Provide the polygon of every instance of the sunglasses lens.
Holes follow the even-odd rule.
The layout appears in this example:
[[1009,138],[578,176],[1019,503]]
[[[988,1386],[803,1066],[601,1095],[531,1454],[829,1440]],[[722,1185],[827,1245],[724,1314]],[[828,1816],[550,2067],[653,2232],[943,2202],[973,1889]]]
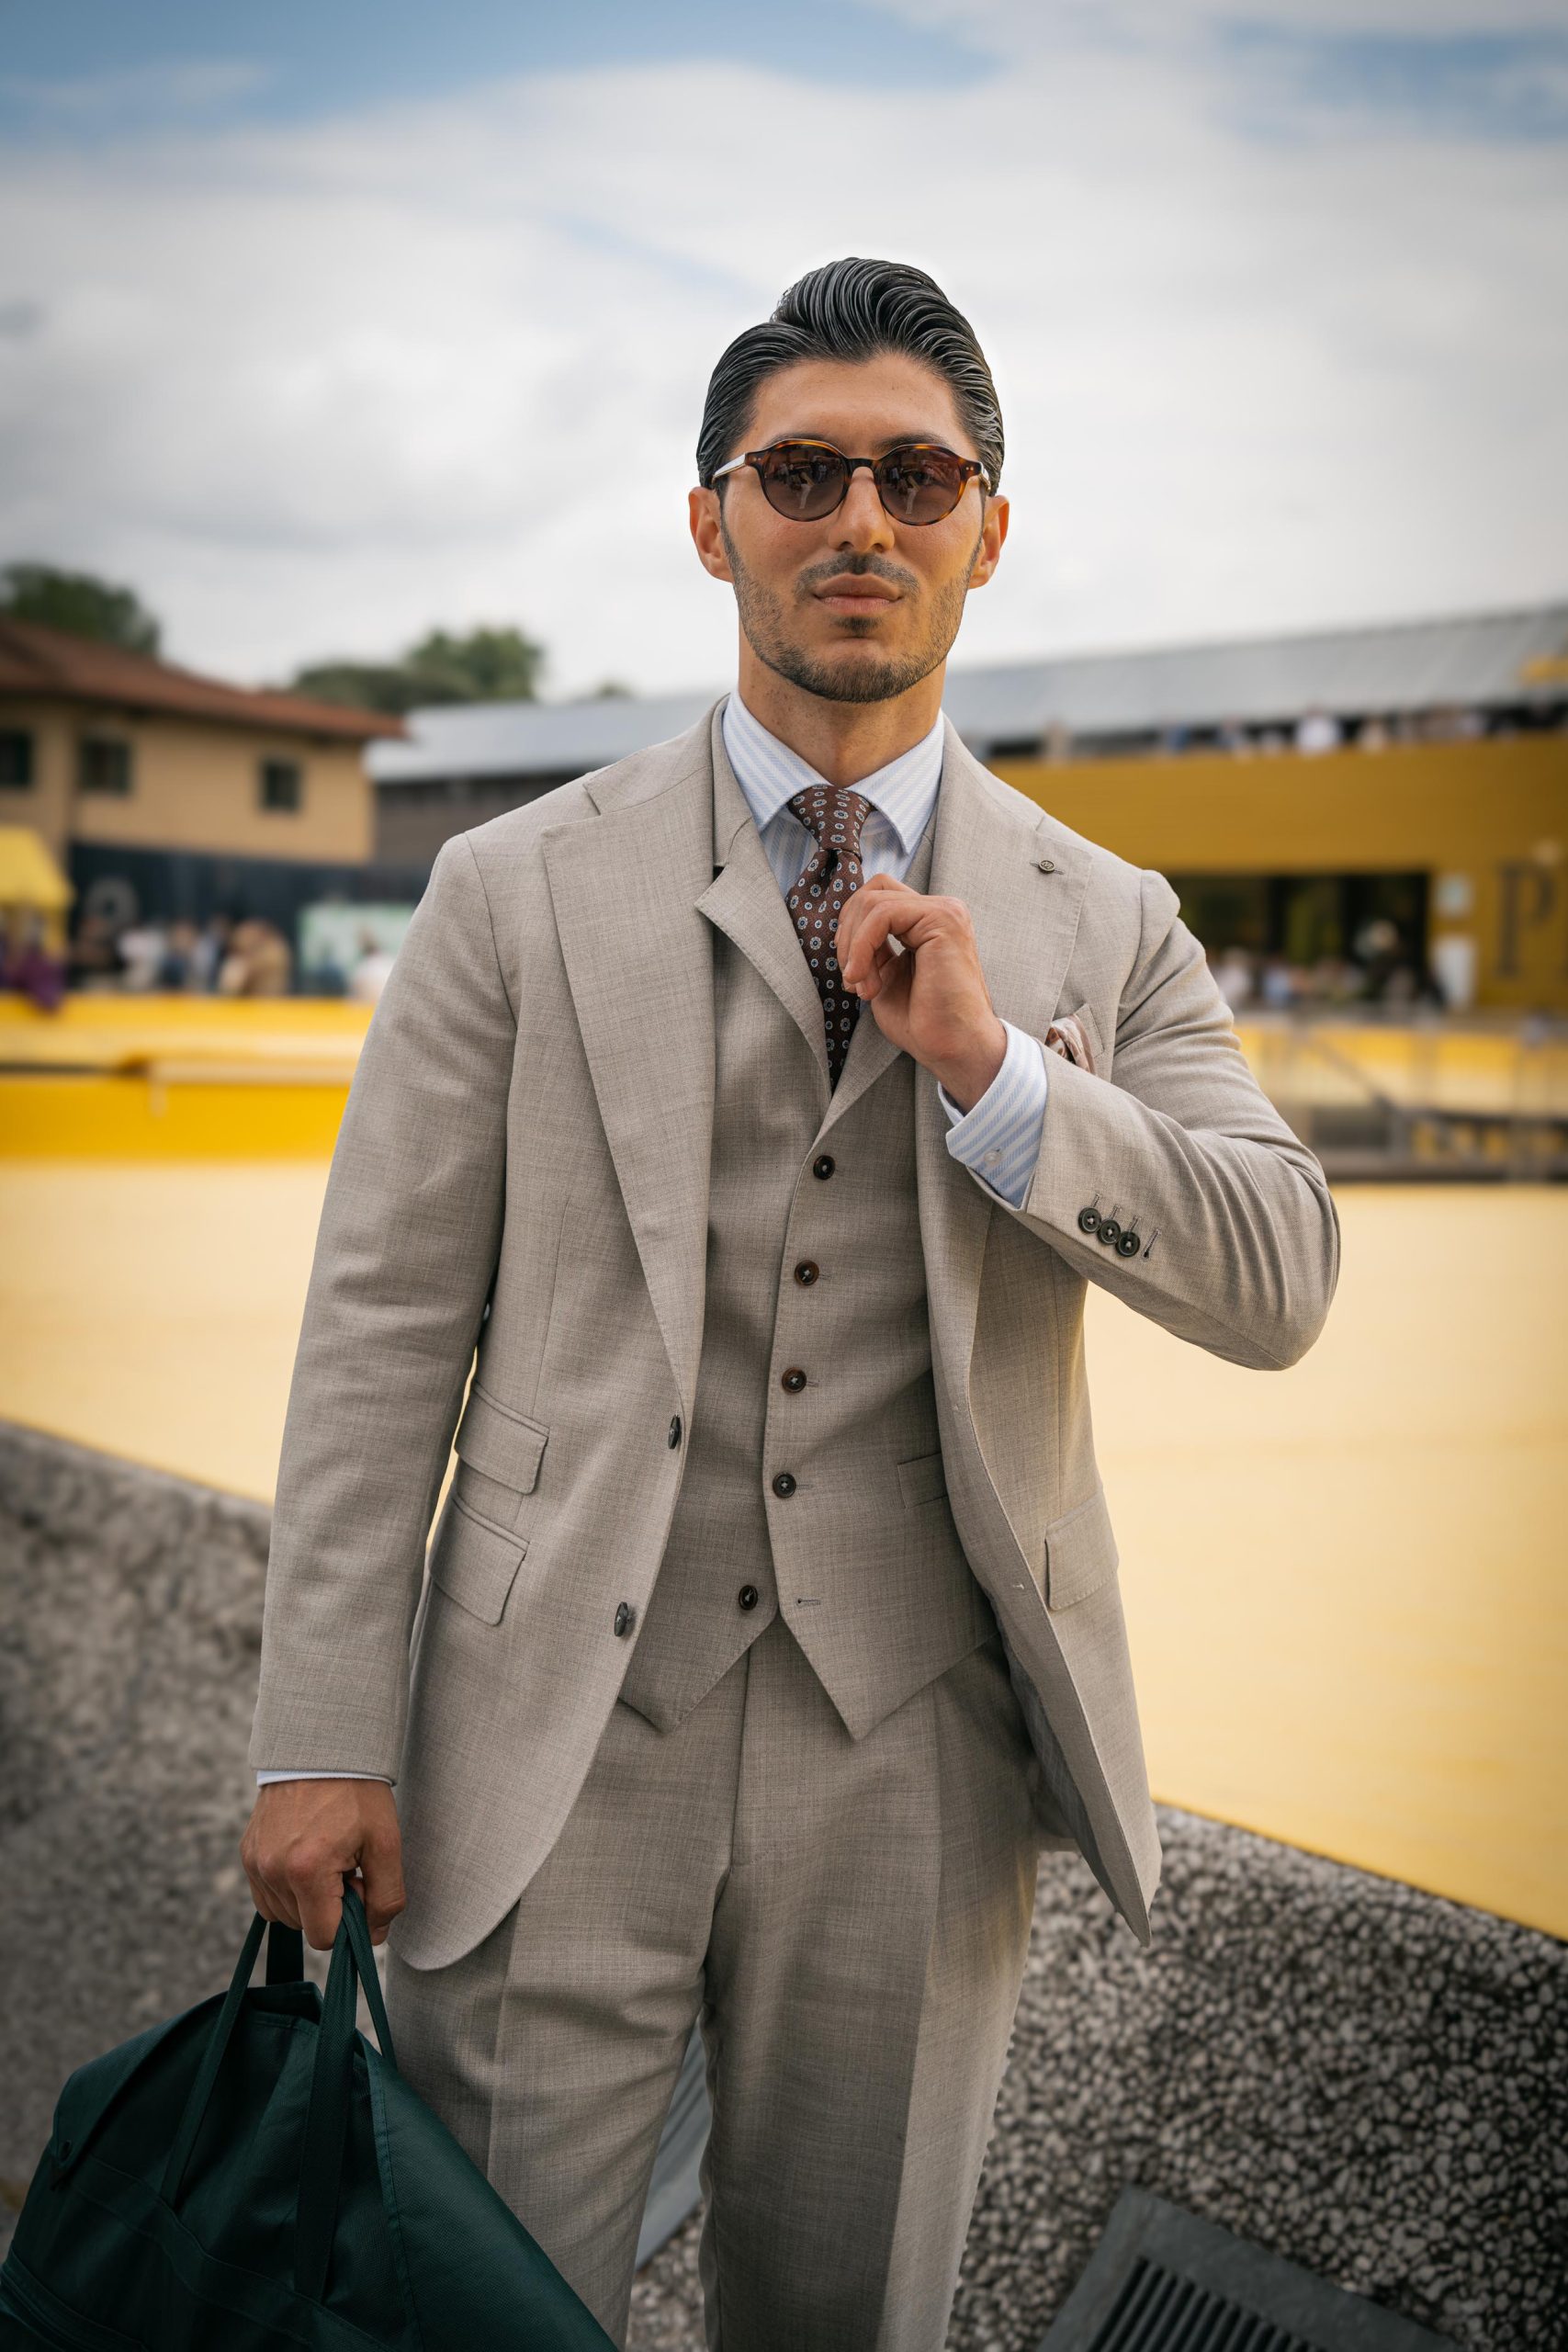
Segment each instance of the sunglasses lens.
[[800,520],[819,519],[833,511],[843,496],[846,478],[845,460],[833,451],[807,444],[783,444],[764,454],[757,471],[768,503],[780,513]]
[[887,452],[876,468],[875,478],[885,506],[897,520],[915,525],[927,524],[943,518],[953,510],[966,485],[963,461],[949,452],[912,445]]

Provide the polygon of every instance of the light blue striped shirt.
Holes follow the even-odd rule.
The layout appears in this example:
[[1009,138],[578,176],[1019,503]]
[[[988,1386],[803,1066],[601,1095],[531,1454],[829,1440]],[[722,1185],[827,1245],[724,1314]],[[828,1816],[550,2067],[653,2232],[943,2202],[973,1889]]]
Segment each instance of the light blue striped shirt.
[[[1004,1020],[1008,1051],[995,1080],[964,1114],[938,1082],[938,1096],[949,1122],[947,1148],[986,1188],[1021,1208],[1038,1160],[1047,1090],[1045,1055],[1039,1041]],[[761,723],[734,692],[725,703],[722,718],[725,747],[782,893],[788,893],[816,844],[809,830],[785,804],[795,793],[827,781]],[[862,832],[862,861],[866,878],[884,871],[902,881],[931,817],[940,786],[944,724],[940,715],[930,733],[909,750],[853,786],[873,805]]]

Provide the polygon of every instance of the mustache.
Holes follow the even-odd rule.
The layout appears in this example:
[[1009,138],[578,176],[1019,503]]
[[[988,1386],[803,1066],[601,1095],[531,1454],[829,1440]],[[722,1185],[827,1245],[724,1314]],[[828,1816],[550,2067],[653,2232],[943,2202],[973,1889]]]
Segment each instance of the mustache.
[[827,560],[812,566],[798,577],[796,592],[798,597],[805,598],[832,579],[870,574],[884,580],[907,594],[919,594],[919,584],[917,575],[883,555],[869,551],[857,556],[848,555]]

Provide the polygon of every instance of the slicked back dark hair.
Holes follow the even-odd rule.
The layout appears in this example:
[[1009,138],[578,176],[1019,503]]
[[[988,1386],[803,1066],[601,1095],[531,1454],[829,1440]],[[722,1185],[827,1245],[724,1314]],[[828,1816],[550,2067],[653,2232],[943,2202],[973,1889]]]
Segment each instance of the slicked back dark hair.
[[992,492],[999,486],[1004,450],[1002,418],[991,373],[970,323],[928,274],[909,265],[848,256],[811,270],[785,290],[768,321],[742,332],[723,353],[710,378],[696,451],[699,482],[713,487],[714,470],[738,450],[751,418],[758,387],[770,376],[804,360],[826,359],[860,363],[882,353],[900,353],[923,362],[949,383],[962,421],[987,469]]

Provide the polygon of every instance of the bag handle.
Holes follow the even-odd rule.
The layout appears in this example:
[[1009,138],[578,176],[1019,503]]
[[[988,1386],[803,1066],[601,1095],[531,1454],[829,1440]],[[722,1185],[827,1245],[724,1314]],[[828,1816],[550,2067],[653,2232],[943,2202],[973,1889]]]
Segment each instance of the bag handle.
[[[309,2185],[312,2209],[330,2204],[323,2241],[305,2233],[312,2267],[320,2264],[315,2293],[319,2298],[335,2219],[338,2177],[352,2080],[352,2057],[355,2027],[355,1974],[362,1981],[383,2058],[396,2069],[396,2059],[361,1899],[345,1878],[342,1917],[334,1943],[313,2069],[301,2171],[301,2215]],[[215,2021],[166,2160],[160,2193],[166,2204],[174,2205],[249,1984],[265,1931],[267,1935],[266,1984],[275,1984],[303,1981],[303,1939],[301,1931],[256,1914],[248,1931],[220,2014]],[[327,2092],[334,2083],[338,2093],[335,2130]],[[322,2065],[329,2041],[333,2054],[331,2066]]]
[[353,2058],[356,2041],[356,1990],[362,1984],[383,2058],[395,2069],[396,2061],[361,1896],[351,1881],[344,1884],[342,1917],[332,1956],[317,2040],[301,2155],[295,2237],[295,2285],[298,2295],[318,2301],[322,2298],[336,2222],[344,2142],[353,2087]]
[[268,1931],[266,1979],[268,1984],[299,1981],[303,1974],[301,1933],[277,1922],[267,1923],[258,1910],[247,1934],[222,2007],[209,2034],[202,2063],[193,2082],[165,2165],[160,2194],[170,2206],[175,2202],[189,2157],[252,1975],[264,1931]]

